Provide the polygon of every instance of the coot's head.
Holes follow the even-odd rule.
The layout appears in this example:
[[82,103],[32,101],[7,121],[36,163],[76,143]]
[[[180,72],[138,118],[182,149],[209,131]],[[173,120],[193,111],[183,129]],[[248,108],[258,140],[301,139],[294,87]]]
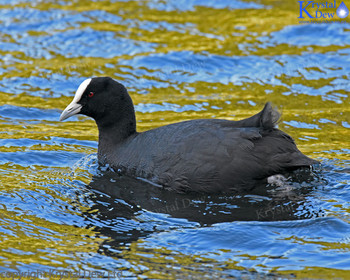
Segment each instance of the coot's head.
[[60,122],[76,114],[82,114],[93,118],[99,126],[106,126],[117,123],[124,119],[129,119],[129,122],[134,119],[134,109],[132,101],[125,87],[121,84],[109,77],[96,77],[87,79],[81,83],[76,92],[73,100],[62,113],[60,117]]

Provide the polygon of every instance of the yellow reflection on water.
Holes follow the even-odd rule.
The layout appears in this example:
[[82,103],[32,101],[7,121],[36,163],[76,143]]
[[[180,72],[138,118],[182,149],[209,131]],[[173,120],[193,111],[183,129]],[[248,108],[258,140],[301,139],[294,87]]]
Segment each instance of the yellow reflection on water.
[[[298,24],[296,1],[264,0],[260,2],[270,8],[262,9],[218,9],[197,6],[193,11],[162,11],[149,8],[144,1],[123,1],[119,2],[78,0],[74,1],[59,1],[63,4],[39,1],[34,7],[31,2],[6,5],[0,5],[1,9],[26,8],[30,7],[44,11],[59,9],[75,13],[102,10],[122,18],[121,22],[113,23],[100,18],[81,23],[77,28],[90,28],[94,30],[115,32],[115,36],[155,44],[154,50],[135,54],[121,54],[111,58],[97,57],[68,57],[53,53],[51,58],[35,58],[28,56],[22,51],[0,51],[1,56],[9,55],[15,58],[12,62],[2,65],[1,80],[37,77],[50,81],[52,74],[57,74],[64,80],[74,76],[75,83],[71,88],[77,88],[83,77],[98,76],[110,76],[128,85],[135,105],[173,103],[181,108],[187,105],[205,104],[197,110],[144,112],[137,112],[138,130],[142,131],[175,122],[198,118],[222,118],[236,120],[248,117],[260,111],[266,101],[272,101],[283,113],[279,127],[293,137],[302,151],[311,157],[318,158],[349,160],[349,153],[337,153],[340,149],[349,149],[349,128],[343,125],[344,121],[350,125],[350,109],[347,92],[337,92],[346,95],[338,102],[327,99],[334,92],[328,92],[326,96],[297,93],[286,94],[295,83],[317,89],[331,85],[335,78],[311,79],[284,74],[276,75],[281,84],[275,85],[254,81],[241,84],[227,83],[211,83],[207,81],[182,82],[181,75],[193,75],[190,70],[205,70],[207,65],[197,65],[188,70],[182,65],[174,65],[174,70],[179,76],[179,81],[166,81],[167,73],[160,65],[158,70],[148,69],[141,75],[136,74],[137,66],[122,65],[121,61],[151,54],[166,54],[170,52],[192,52],[196,54],[206,52],[212,55],[223,55],[238,57],[252,56],[270,58],[284,54],[299,55],[306,53],[323,53],[345,49],[349,46],[291,46],[287,44],[274,44],[262,47],[260,37],[269,37],[274,32]],[[97,230],[80,225],[64,224],[46,220],[30,214],[15,206],[11,210],[0,204],[0,226],[6,230],[0,236],[1,243],[0,247],[1,255],[14,268],[23,264],[37,264],[69,268],[70,262],[77,263],[81,259],[97,252],[100,244],[108,237],[101,237]],[[176,252],[161,247],[150,250],[143,248],[143,240],[137,240],[121,252],[120,256],[135,267],[130,269],[148,278],[167,279],[190,278],[195,272],[198,278],[207,276],[207,270],[201,268],[207,264],[218,273],[225,269],[244,270],[237,260],[227,261],[223,265],[213,257],[198,256]],[[65,184],[75,190],[74,180],[87,185],[90,180],[90,174],[71,178],[72,168],[50,168],[39,166],[26,167],[12,163],[0,164],[0,190],[17,197],[32,191],[52,199],[52,204],[63,202],[78,207],[72,215],[78,215],[91,209],[85,205],[77,202],[72,198],[56,193],[52,185]],[[97,129],[93,120],[83,117],[76,121],[57,122],[43,119],[38,121],[0,119],[0,139],[33,139],[50,141],[53,137],[97,141]],[[57,110],[57,116],[70,102],[74,94],[63,87],[59,92],[53,92],[48,88],[45,96],[40,96],[38,87],[29,84],[20,94],[14,94],[15,89],[9,88],[0,92],[0,106],[5,104],[22,107]],[[11,153],[37,151],[65,151],[86,154],[96,153],[96,149],[78,145],[36,144],[32,146],[0,146],[0,153]],[[278,271],[279,274],[294,275],[298,278],[347,278],[347,271],[325,268],[307,267],[301,270]],[[170,86],[161,87],[149,86],[147,94],[140,94],[134,84],[143,78],[149,81],[167,82]],[[321,244],[328,250],[349,250],[348,244],[331,243]],[[28,31],[27,37],[38,38],[49,33],[33,29]],[[305,128],[289,125],[291,121],[315,125],[320,128]],[[16,39],[0,30],[3,42],[16,43]],[[308,71],[323,72],[320,67],[299,66]],[[165,22],[173,26],[172,31],[162,27],[160,22]],[[261,256],[242,255],[241,257],[252,260]],[[155,28],[141,28],[148,22]],[[146,267],[147,271],[137,271],[137,267]],[[331,123],[323,123],[322,119],[331,120]],[[127,20],[132,21],[134,25],[127,24]],[[69,25],[66,30],[76,28]],[[120,268],[127,271],[130,266]]]

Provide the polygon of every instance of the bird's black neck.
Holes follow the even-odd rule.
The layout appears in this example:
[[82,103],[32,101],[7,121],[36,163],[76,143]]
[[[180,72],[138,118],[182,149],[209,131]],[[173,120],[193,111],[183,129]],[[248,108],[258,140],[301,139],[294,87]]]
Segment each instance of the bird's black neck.
[[129,110],[122,112],[118,112],[114,119],[109,117],[102,119],[96,120],[99,132],[99,139],[98,154],[101,155],[108,154],[126,140],[136,134],[136,120],[134,110],[129,108]]

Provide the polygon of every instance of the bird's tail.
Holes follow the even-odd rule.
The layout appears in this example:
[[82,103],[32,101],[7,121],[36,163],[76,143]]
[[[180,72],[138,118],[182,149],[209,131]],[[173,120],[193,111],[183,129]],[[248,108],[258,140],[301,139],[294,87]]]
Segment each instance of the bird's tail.
[[281,115],[279,111],[276,108],[272,107],[271,103],[267,102],[264,107],[262,111],[251,117],[243,120],[237,121],[237,125],[241,127],[262,127],[266,129],[271,129],[275,127],[276,127]]

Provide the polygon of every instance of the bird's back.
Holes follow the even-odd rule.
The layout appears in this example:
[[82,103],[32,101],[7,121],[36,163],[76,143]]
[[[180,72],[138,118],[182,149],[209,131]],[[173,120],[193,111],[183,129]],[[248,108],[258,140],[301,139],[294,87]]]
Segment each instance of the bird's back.
[[260,181],[272,175],[277,174],[303,166],[309,166],[316,162],[302,154],[297,148],[291,137],[276,128],[275,125],[279,118],[279,114],[268,102],[262,111],[248,119],[240,121],[232,121],[216,119],[199,119],[172,124],[137,134],[116,147],[110,147],[114,150],[110,154],[108,162],[114,169],[118,169],[130,175],[144,178],[166,188],[181,192],[193,191],[198,192],[216,192],[249,189],[255,182]]

